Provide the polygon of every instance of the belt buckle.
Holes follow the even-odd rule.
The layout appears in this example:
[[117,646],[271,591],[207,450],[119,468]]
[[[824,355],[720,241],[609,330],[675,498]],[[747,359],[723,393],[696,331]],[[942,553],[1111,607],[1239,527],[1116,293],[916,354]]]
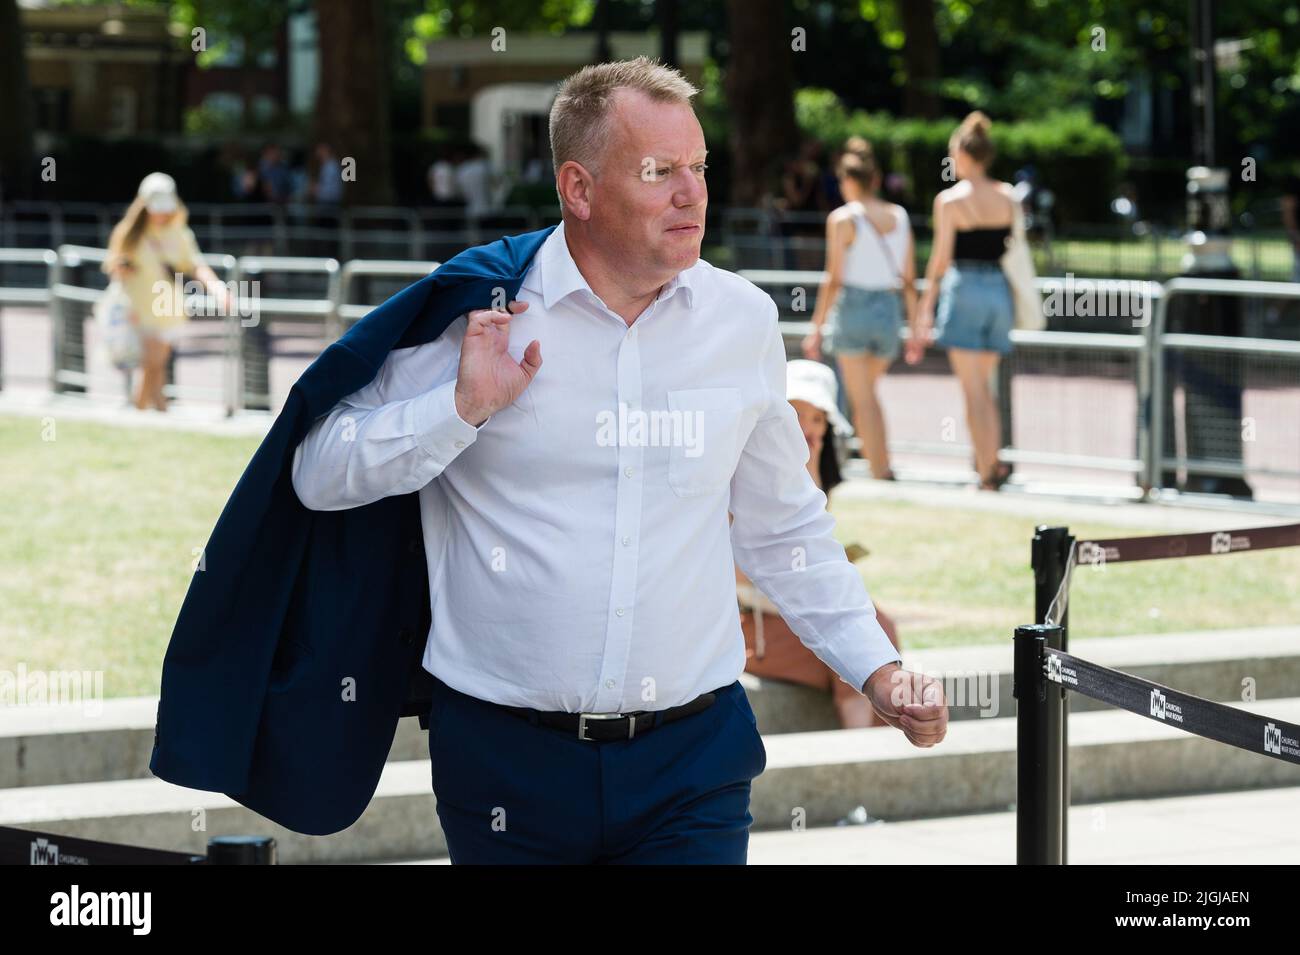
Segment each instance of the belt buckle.
[[[624,714],[618,713],[613,714],[603,713],[579,713],[578,740],[598,742],[598,741],[585,736],[586,720],[594,720],[628,718]],[[629,722],[629,732],[628,739],[632,739],[635,732],[635,717],[630,717]]]

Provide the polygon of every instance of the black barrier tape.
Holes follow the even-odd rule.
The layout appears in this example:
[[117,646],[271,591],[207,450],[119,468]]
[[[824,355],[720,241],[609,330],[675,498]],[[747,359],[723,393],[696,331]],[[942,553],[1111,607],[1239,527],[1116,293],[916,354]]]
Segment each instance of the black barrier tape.
[[205,856],[83,839],[59,834],[0,826],[0,865],[134,865],[203,864],[207,861]]
[[1048,680],[1095,699],[1197,735],[1285,761],[1300,765],[1300,726],[1187,694],[1080,658],[1063,651],[1047,649],[1044,653],[1044,671]]
[[1082,565],[1197,556],[1218,555],[1300,545],[1300,523],[1294,524],[1197,533],[1078,541],[1077,546],[1077,562]]

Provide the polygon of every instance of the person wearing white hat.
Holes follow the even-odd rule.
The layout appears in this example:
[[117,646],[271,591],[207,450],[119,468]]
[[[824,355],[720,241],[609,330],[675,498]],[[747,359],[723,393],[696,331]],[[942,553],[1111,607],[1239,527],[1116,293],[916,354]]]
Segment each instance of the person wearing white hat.
[[[776,606],[736,567],[738,601],[742,615],[742,630],[746,644],[746,672],[762,677],[808,685],[830,692],[841,729],[888,725],[873,710],[868,698],[841,680],[792,631]],[[839,440],[851,436],[854,430],[838,409],[838,387],[832,368],[820,362],[800,358],[786,363],[786,397],[796,411],[809,448],[808,469],[814,481],[827,496],[841,482]],[[895,648],[901,648],[893,620],[876,606],[876,618]],[[854,543],[845,552],[854,562],[867,552]]]
[[142,180],[136,197],[110,235],[108,255],[102,268],[119,283],[132,304],[134,322],[141,336],[141,375],[133,398],[136,408],[166,410],[164,390],[167,364],[173,346],[188,319],[184,307],[183,276],[189,274],[213,288],[224,302],[223,290],[214,272],[205,264],[192,231],[187,227],[187,211],[179,199],[174,179],[165,173],[153,172]]

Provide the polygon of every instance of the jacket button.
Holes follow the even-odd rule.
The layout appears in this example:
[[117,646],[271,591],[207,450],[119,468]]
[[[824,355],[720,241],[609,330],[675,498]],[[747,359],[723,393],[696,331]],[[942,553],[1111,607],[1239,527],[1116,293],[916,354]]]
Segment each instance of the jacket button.
[[413,554],[417,553],[420,548],[420,542],[417,538],[413,537],[408,539],[408,553]]
[[415,636],[415,629],[408,627],[403,627],[399,632],[399,638],[403,644],[410,645],[414,642]]

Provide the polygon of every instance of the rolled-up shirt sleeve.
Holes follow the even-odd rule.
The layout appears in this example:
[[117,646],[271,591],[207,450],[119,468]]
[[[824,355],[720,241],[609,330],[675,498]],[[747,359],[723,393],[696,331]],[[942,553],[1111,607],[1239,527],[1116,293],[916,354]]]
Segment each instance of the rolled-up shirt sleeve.
[[456,410],[454,396],[462,334],[456,334],[452,327],[430,343],[392,351],[374,381],[343,399],[315,422],[295,451],[292,468],[292,484],[301,502],[311,510],[338,510],[367,504],[388,496],[417,491],[439,476],[471,443],[490,418],[476,427],[462,419]]
[[768,400],[744,446],[731,483],[731,537],[736,564],[777,607],[788,626],[819,659],[860,692],[871,674],[884,665],[903,662],[877,620],[875,609],[860,574],[833,535],[835,520],[827,510],[827,499],[807,471],[808,448],[795,410],[786,399],[786,360],[774,303],[761,368]]

